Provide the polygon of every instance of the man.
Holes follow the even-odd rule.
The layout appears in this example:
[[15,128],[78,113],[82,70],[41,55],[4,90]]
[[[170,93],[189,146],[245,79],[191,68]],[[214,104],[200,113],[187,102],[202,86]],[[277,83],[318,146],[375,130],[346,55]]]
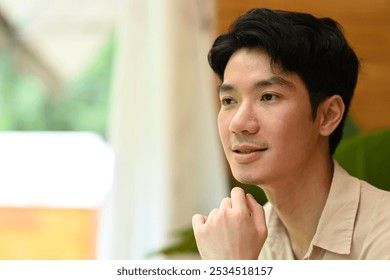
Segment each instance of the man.
[[337,23],[328,18],[319,19],[307,14],[265,9],[254,9],[238,18],[228,32],[218,37],[209,53],[209,63],[222,82],[219,88],[221,106],[218,118],[219,133],[224,150],[234,176],[239,182],[257,185],[264,190],[269,202],[262,208],[251,195],[246,195],[242,189],[234,187],[230,197],[223,199],[219,207],[211,211],[208,216],[197,215],[193,216],[193,227],[200,255],[205,259],[390,259],[390,193],[378,189],[349,175],[331,158],[341,138],[344,123],[357,81],[359,64],[357,57],[346,41]]

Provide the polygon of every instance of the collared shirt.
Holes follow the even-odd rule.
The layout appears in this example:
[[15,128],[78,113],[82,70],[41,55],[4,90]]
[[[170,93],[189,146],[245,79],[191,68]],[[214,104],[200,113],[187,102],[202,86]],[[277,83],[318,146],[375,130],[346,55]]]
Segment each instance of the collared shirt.
[[[366,182],[351,176],[334,161],[334,173],[329,194],[314,236],[304,259],[330,260],[385,259],[390,259],[390,193],[374,187]],[[287,231],[270,203],[264,206],[268,231],[268,236],[258,259],[277,259],[292,260],[294,256]]]

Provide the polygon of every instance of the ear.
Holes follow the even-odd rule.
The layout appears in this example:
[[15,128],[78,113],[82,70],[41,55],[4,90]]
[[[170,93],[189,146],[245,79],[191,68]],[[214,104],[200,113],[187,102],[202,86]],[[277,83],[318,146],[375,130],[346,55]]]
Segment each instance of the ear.
[[319,108],[319,112],[320,121],[319,126],[320,131],[319,131],[322,136],[329,136],[337,127],[341,121],[344,113],[345,107],[344,103],[342,99],[339,95],[333,95],[320,104]]

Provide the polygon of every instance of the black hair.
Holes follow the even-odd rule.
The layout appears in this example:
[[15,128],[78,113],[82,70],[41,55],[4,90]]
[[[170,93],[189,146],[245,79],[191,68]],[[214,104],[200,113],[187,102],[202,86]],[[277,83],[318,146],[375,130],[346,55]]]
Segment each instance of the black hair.
[[313,119],[315,119],[318,105],[327,98],[336,94],[340,95],[345,105],[345,112],[339,125],[329,137],[330,154],[333,154],[342,137],[344,124],[357,82],[359,67],[359,60],[345,38],[341,26],[331,18],[317,18],[310,14],[259,8],[253,9],[236,19],[231,26],[228,32],[217,37],[208,55],[209,64],[222,81],[225,68],[232,54],[242,48],[260,48],[265,50],[271,58],[271,63],[280,65],[284,70],[297,74],[302,80],[308,89],[312,110]]

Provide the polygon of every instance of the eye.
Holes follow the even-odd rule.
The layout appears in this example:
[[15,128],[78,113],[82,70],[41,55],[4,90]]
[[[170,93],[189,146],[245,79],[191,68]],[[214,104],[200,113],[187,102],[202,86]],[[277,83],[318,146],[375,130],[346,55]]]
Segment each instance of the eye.
[[262,95],[261,100],[262,101],[272,101],[278,98],[278,96],[274,94],[270,93],[266,93]]
[[224,107],[225,106],[231,105],[236,103],[237,102],[233,99],[228,97],[223,97],[225,98],[222,98],[221,103]]

